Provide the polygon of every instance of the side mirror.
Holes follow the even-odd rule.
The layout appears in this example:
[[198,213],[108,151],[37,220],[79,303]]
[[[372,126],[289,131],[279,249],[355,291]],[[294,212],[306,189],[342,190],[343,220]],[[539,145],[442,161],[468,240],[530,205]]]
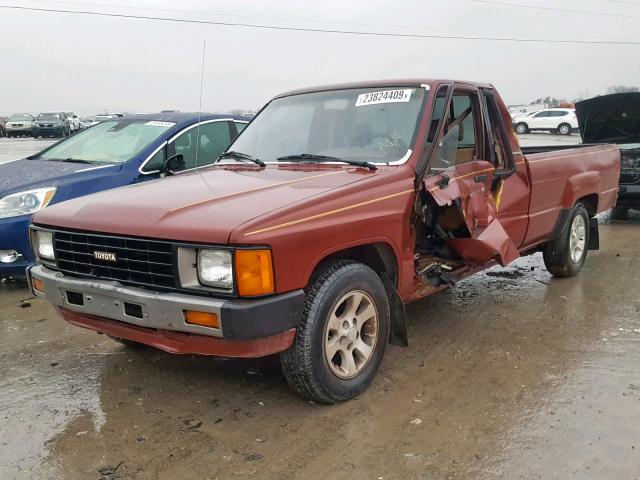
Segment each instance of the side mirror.
[[169,175],[172,175],[178,172],[185,170],[186,167],[183,154],[174,154],[165,160],[163,164],[163,172]]

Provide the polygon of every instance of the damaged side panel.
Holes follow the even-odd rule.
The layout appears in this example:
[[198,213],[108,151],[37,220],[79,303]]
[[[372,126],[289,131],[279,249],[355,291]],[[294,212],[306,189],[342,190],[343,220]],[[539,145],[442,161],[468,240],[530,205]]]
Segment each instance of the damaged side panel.
[[475,161],[467,164],[454,167],[451,172],[445,171],[431,177],[427,177],[423,183],[423,200],[431,211],[424,215],[426,230],[434,230],[439,238],[447,247],[442,251],[446,254],[447,249],[458,255],[467,266],[478,266],[494,260],[504,266],[519,257],[518,249],[500,223],[497,217],[496,198],[494,191],[499,191],[494,185],[493,168],[489,162]]

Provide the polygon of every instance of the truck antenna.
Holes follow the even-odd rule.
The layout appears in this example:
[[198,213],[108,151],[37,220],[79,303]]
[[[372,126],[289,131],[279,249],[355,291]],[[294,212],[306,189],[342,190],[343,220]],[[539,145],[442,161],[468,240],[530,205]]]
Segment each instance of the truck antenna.
[[197,133],[195,156],[195,168],[198,169],[198,152],[200,144],[200,127],[202,112],[203,87],[204,73],[206,50],[206,38],[203,42],[202,58],[201,69],[201,77],[200,90],[199,103],[198,114]]

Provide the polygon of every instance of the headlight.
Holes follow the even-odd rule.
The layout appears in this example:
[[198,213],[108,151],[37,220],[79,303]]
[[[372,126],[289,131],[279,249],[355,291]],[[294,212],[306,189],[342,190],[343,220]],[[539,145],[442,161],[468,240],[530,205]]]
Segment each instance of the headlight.
[[33,123],[32,126],[37,127],[41,126],[37,123]]
[[12,194],[0,199],[0,218],[9,218],[34,213],[48,205],[52,199],[56,191],[56,187],[50,187],[20,192]]
[[210,286],[227,290],[233,290],[233,275],[232,252],[225,250],[202,249],[198,251],[198,275],[201,283]]
[[55,255],[53,243],[53,234],[54,233],[40,230],[35,230],[33,238],[34,240],[34,251],[39,258],[47,260],[55,260]]

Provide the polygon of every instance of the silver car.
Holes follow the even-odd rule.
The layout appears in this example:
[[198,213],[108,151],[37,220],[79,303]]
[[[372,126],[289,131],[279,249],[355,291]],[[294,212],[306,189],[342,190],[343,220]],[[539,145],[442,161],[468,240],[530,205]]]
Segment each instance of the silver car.
[[34,118],[29,114],[12,114],[8,119],[5,125],[5,129],[7,137],[24,136],[31,136],[32,132],[32,125]]

